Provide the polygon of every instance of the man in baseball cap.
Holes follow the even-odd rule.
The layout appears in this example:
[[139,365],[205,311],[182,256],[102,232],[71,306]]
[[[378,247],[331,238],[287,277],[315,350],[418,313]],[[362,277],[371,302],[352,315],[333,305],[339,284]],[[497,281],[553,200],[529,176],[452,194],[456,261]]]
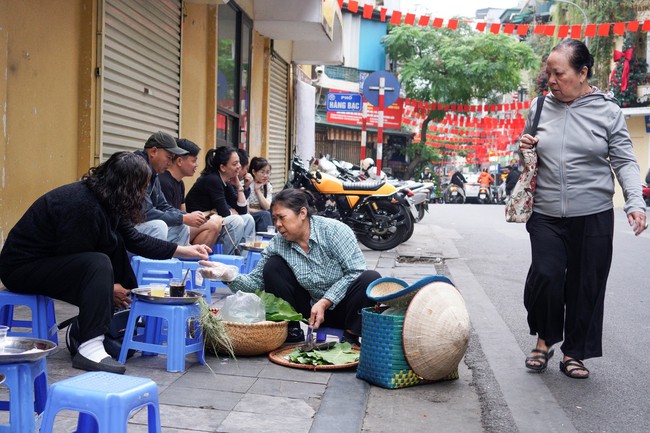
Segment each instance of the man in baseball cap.
[[158,176],[171,166],[174,155],[184,155],[189,152],[177,146],[176,139],[165,132],[159,131],[150,136],[144,146],[144,150],[135,151],[136,154],[144,158],[150,166],[152,173],[145,198],[145,222],[137,225],[136,229],[148,235],[181,245],[188,245],[190,236],[189,226],[183,223],[184,213],[167,202],[161,188]]
[[155,148],[159,149],[163,149],[174,154],[179,156],[186,155],[188,151],[178,147],[176,140],[170,135],[162,131],[158,131],[150,136],[146,142],[144,146],[145,149]]

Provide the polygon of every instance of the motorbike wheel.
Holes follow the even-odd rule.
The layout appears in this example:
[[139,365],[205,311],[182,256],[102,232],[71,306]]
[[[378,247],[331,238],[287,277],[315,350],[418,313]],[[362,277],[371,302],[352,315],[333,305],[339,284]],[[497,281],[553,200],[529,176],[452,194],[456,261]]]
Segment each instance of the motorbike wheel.
[[[377,208],[376,213],[391,223],[387,226],[380,227],[375,224],[370,229],[363,233],[357,233],[357,239],[365,246],[371,249],[382,251],[394,248],[407,239],[412,235],[414,228],[413,219],[408,208],[385,201],[377,201]],[[397,225],[399,220],[403,224]]]
[[405,233],[404,238],[401,242],[405,242],[409,240],[412,236],[414,232],[416,220],[415,219],[409,212],[409,219],[411,220],[410,229]]
[[424,204],[421,204],[416,206],[418,213],[418,222],[422,220],[424,218],[425,212],[425,208]]

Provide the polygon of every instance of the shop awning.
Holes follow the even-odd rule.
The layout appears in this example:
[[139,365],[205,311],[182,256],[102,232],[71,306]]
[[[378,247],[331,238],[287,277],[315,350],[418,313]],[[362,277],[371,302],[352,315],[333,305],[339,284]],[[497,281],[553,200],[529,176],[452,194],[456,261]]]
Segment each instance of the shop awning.
[[319,64],[338,65],[343,64],[343,33],[341,12],[337,0],[254,0],[254,29],[264,36],[276,40],[288,40],[293,41],[292,61],[301,64]]

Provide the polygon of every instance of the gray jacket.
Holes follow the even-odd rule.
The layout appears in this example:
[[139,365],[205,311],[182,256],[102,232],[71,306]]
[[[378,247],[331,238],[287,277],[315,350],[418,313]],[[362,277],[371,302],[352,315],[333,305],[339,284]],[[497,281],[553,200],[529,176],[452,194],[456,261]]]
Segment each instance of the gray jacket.
[[[642,197],[640,171],[634,155],[631,139],[621,110],[613,96],[597,89],[592,93],[579,99],[569,105],[557,100],[552,94],[547,95],[542,111],[537,131],[538,176],[534,198],[534,211],[548,216],[559,217],[574,217],[598,213],[613,208],[614,174],[622,187],[625,199],[624,212],[640,211],[645,212],[645,203]],[[537,103],[536,99],[532,104],[524,130],[526,134],[531,128]]]

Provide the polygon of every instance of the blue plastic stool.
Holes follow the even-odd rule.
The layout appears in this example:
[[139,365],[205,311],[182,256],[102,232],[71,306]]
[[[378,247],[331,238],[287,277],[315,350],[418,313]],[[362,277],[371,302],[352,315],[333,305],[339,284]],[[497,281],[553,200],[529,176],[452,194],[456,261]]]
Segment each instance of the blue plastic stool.
[[[146,302],[135,298],[131,304],[131,308],[119,359],[120,363],[125,364],[129,349],[140,350],[144,353],[159,354],[167,354],[167,372],[183,372],[185,368],[185,356],[190,353],[197,353],[199,364],[205,364],[203,336],[198,321],[200,314],[200,306],[196,303],[175,305]],[[134,335],[137,319],[141,316],[146,316],[144,334]],[[190,329],[189,323],[193,323],[194,336],[188,336]],[[167,323],[167,334],[163,334],[163,318]],[[198,319],[189,321],[193,318]]]
[[0,372],[6,376],[4,384],[9,390],[9,401],[0,401],[0,410],[9,411],[9,424],[0,425],[0,432],[4,433],[25,432],[34,432],[36,428],[35,411],[40,417],[44,411],[47,397],[47,373],[46,358],[42,356],[39,360],[6,364],[0,364]]
[[[55,315],[54,301],[49,297],[42,295],[34,295],[14,293],[8,290],[0,290],[0,324],[9,326],[8,336],[20,336],[50,340],[58,345],[58,330]],[[31,320],[14,319],[15,306],[21,305],[28,307],[31,311]],[[16,330],[13,328],[29,328],[29,331],[25,330]]]
[[315,330],[316,334],[316,341],[321,342],[325,341],[328,335],[336,336],[341,343],[344,334],[344,330],[335,328],[321,327],[319,329]]
[[253,270],[261,258],[261,252],[255,251],[248,251],[248,253],[246,256],[246,263],[244,271],[247,274],[253,271]]
[[40,433],[49,433],[53,431],[54,421],[57,413],[62,410],[70,410],[79,412],[76,432],[95,433],[126,433],[129,416],[131,412],[144,406],[148,407],[148,433],[161,433],[157,384],[150,379],[103,372],[89,372],[53,384],[50,388]]
[[157,260],[149,259],[139,256],[133,256],[131,260],[131,265],[135,273],[137,282],[140,287],[155,283],[159,283],[168,284],[170,278],[182,278],[182,263],[177,259]]

